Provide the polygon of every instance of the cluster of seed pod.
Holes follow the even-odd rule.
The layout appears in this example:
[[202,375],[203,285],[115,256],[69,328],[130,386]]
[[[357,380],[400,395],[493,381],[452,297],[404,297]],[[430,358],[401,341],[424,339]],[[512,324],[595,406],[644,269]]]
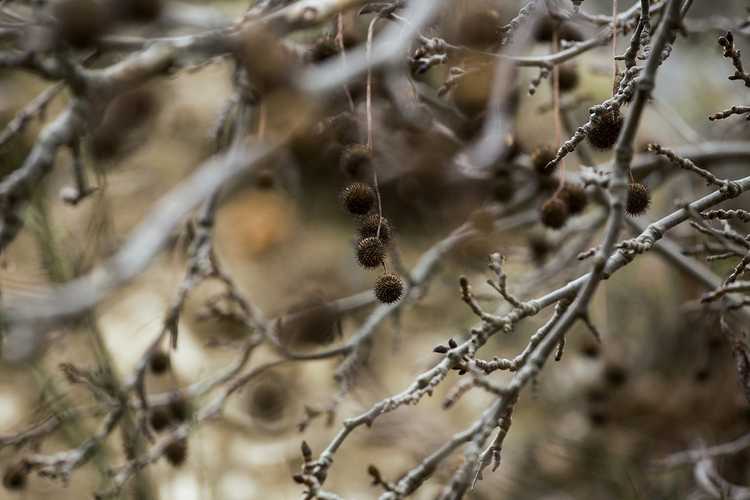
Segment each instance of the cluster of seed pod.
[[[581,214],[585,209],[588,203],[588,199],[584,187],[579,184],[566,182],[556,190],[552,197],[547,200],[540,208],[540,220],[544,226],[554,229],[561,229],[565,224],[569,217]],[[552,171],[544,167],[555,157],[555,150],[548,146],[540,146],[531,155],[532,165],[543,182],[552,181],[556,184],[560,183],[551,175]]]
[[385,272],[376,281],[374,290],[377,298],[380,302],[388,304],[397,302],[403,296],[404,284],[398,274],[388,271],[385,265],[386,247],[392,237],[392,229],[387,219],[373,211],[376,204],[376,193],[370,185],[362,182],[355,182],[348,185],[343,191],[342,200],[346,210],[356,217],[359,223],[359,239],[355,249],[358,262],[365,268],[374,269],[383,266]]

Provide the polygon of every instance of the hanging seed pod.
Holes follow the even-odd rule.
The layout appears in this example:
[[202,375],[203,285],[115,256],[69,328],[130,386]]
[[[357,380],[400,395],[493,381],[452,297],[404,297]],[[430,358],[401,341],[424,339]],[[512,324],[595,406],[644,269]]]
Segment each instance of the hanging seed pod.
[[540,215],[540,220],[544,226],[554,229],[559,229],[564,226],[569,216],[569,210],[567,205],[561,198],[553,197],[544,203],[541,208]]
[[546,169],[547,164],[555,158],[557,150],[550,146],[545,146],[536,147],[531,156],[531,160],[533,168],[539,175],[548,176],[554,172],[554,168]]
[[558,67],[559,75],[559,88],[561,92],[569,92],[575,90],[579,82],[579,73],[578,75],[577,65],[571,63],[567,64],[563,64]]
[[380,302],[388,304],[394,303],[400,300],[404,290],[404,286],[400,277],[394,273],[386,273],[379,277],[375,286],[375,293],[376,297]]
[[151,409],[149,417],[149,422],[153,430],[158,433],[164,430],[168,427],[171,422],[171,415],[165,408],[161,407],[156,407]]
[[151,372],[155,375],[161,375],[165,373],[169,370],[171,366],[171,362],[169,354],[162,350],[159,350],[152,353],[149,358],[149,367]]
[[10,491],[20,491],[26,488],[29,471],[29,466],[25,461],[20,461],[8,467],[3,474],[3,484],[4,488]]
[[376,201],[375,192],[369,185],[360,182],[356,182],[347,186],[342,193],[342,197],[344,205],[349,212],[356,215],[365,215],[370,211]]
[[601,150],[606,150],[610,149],[616,144],[619,134],[624,122],[624,120],[619,110],[605,113],[598,118],[594,123],[588,135],[588,141],[594,147]]
[[340,158],[340,167],[342,172],[349,177],[354,179],[363,177],[370,169],[372,162],[372,154],[366,146],[361,144],[353,144],[345,148]]
[[640,183],[634,182],[629,184],[628,188],[626,204],[625,210],[628,215],[633,216],[637,216],[646,212],[650,204],[650,194],[648,188]]
[[171,465],[177,467],[182,465],[186,461],[188,452],[188,446],[187,439],[183,438],[171,442],[167,445],[164,451],[164,455]]
[[584,211],[588,203],[588,199],[584,187],[578,184],[566,183],[560,194],[560,196],[567,206],[570,215],[578,215]]
[[369,237],[360,240],[357,246],[357,259],[361,265],[367,268],[373,268],[382,265],[385,255],[385,247],[381,239],[374,237]]
[[378,236],[378,226],[379,228],[379,238],[385,245],[390,241],[392,233],[391,225],[387,219],[376,214],[371,214],[363,219],[359,228],[359,234],[364,239]]

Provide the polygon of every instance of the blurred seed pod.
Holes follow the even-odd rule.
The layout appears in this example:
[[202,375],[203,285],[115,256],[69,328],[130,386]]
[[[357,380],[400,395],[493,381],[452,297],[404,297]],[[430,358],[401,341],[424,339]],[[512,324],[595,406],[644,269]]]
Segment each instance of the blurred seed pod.
[[372,154],[366,145],[359,144],[353,144],[344,148],[340,160],[340,167],[342,172],[350,178],[355,179],[360,179],[370,172],[372,164]]
[[603,374],[604,379],[611,387],[621,387],[628,381],[628,373],[625,367],[615,363],[609,363],[604,367]]
[[136,130],[145,125],[158,111],[158,101],[153,91],[146,88],[140,88],[128,92],[114,99],[109,105],[100,124],[92,132],[89,142],[89,146],[92,156],[98,160],[107,160],[115,158],[130,147],[134,146],[131,139]]
[[164,455],[170,464],[175,467],[178,467],[184,464],[187,458],[188,452],[188,443],[186,438],[182,438],[171,442],[167,445],[164,451]]
[[597,120],[593,122],[592,127],[588,135],[588,142],[594,147],[601,150],[607,150],[612,148],[616,143],[625,120],[619,110],[604,113]]
[[10,491],[20,491],[25,489],[30,469],[27,463],[23,460],[11,465],[6,469],[3,475],[3,484],[4,488]]
[[248,414],[254,419],[263,423],[269,424],[273,424],[281,421],[289,410],[291,399],[291,393],[286,386],[288,382],[281,376],[268,376],[260,380],[250,388],[246,402]]
[[484,48],[500,43],[500,29],[502,22],[499,11],[492,9],[477,9],[462,15],[458,23],[457,36],[456,40],[458,44],[476,48]]
[[452,91],[452,99],[457,108],[465,115],[469,118],[475,118],[486,110],[492,89],[493,74],[492,67],[490,66],[471,72],[467,73],[459,79]]
[[543,225],[553,229],[561,229],[565,224],[569,216],[569,211],[567,206],[564,201],[557,197],[553,197],[546,201],[542,206],[540,212],[540,219]]
[[588,199],[584,187],[578,184],[566,183],[561,192],[560,191],[560,196],[567,206],[570,215],[578,215],[584,211],[588,203]]
[[291,308],[289,313],[280,327],[279,337],[284,345],[306,347],[325,345],[334,341],[339,331],[339,315],[333,306],[328,305],[324,294],[318,291],[310,294],[308,298]]
[[171,421],[171,416],[169,411],[163,407],[156,407],[151,409],[149,417],[149,422],[153,430],[158,433],[166,429],[170,425]]
[[558,66],[559,70],[559,88],[561,92],[569,92],[575,90],[579,82],[579,77],[577,65],[574,63],[566,63]]
[[152,353],[149,357],[149,368],[152,373],[156,375],[161,375],[167,372],[171,368],[171,364],[170,355],[166,352],[160,349]]
[[324,35],[315,40],[315,41],[307,52],[306,56],[309,61],[316,63],[322,62],[336,55],[340,52],[335,37],[330,35]]
[[278,91],[289,86],[291,82],[292,74],[298,61],[295,55],[283,45],[279,36],[269,29],[256,25],[245,28],[238,37],[234,49],[235,56],[245,68],[250,78],[252,86],[261,94],[267,94],[274,91]]
[[190,404],[184,397],[178,397],[178,398],[171,400],[168,405],[168,408],[171,415],[172,419],[177,422],[184,422],[190,418],[191,411]]
[[555,171],[552,168],[546,169],[547,164],[555,158],[557,151],[558,150],[548,145],[542,145],[544,146],[539,146],[532,152],[531,157],[532,166],[537,173],[542,176],[549,176]]
[[528,245],[532,260],[535,264],[540,265],[544,263],[553,248],[551,244],[544,234],[532,233],[528,238]]
[[154,20],[160,16],[163,6],[161,0],[110,0],[109,6],[116,15],[119,20],[135,22],[149,22]]
[[112,26],[111,12],[102,3],[95,0],[62,0],[52,4],[52,15],[55,20],[55,35],[60,41],[78,49],[86,48],[95,45],[99,38]]
[[534,37],[539,42],[552,42],[555,30],[558,30],[559,40],[574,41],[582,41],[584,38],[583,34],[574,24],[567,22],[561,22],[555,19],[551,16],[547,15],[539,19],[534,29]]

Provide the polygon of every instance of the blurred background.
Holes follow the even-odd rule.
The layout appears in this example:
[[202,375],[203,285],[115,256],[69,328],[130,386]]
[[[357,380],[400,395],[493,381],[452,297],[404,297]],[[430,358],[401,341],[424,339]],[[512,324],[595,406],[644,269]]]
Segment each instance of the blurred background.
[[[695,490],[692,467],[659,467],[653,461],[696,445],[726,442],[750,431],[750,409],[737,383],[733,357],[718,328],[718,316],[698,303],[703,288],[653,254],[642,256],[602,285],[592,307],[592,319],[603,335],[599,345],[581,324],[568,333],[567,353],[559,363],[551,362],[517,406],[499,470],[487,474],[467,498],[492,500],[685,499]],[[400,391],[439,359],[432,347],[463,335],[477,321],[459,298],[458,275],[468,276],[487,309],[501,302],[484,283],[488,253],[499,252],[508,258],[509,289],[528,300],[585,273],[591,263],[572,260],[552,276],[543,274],[544,265],[567,243],[560,233],[532,224],[509,232],[484,231],[450,251],[422,296],[378,327],[368,362],[332,415],[315,417],[299,430],[311,410],[323,411],[334,402],[339,387],[333,376],[339,359],[289,364],[267,372],[232,399],[222,417],[199,427],[190,437],[186,463],[176,468],[161,460],[144,474],[157,499],[297,499],[303,489],[290,479],[301,467],[300,442],[306,439],[316,456],[328,444],[344,419],[359,414],[383,398]],[[112,104],[115,110],[87,140],[86,165],[97,192],[74,207],[62,201],[60,191],[71,182],[71,158],[66,150],[24,214],[27,227],[0,260],[0,288],[3,296],[21,297],[89,271],[114,252],[160,197],[214,153],[212,131],[232,89],[232,64],[221,58],[135,89]],[[246,295],[270,317],[371,289],[374,276],[355,261],[356,225],[340,206],[339,191],[348,182],[338,163],[344,143],[309,132],[295,136],[290,146],[224,196],[218,213],[215,242],[218,258]],[[172,245],[137,279],[100,306],[94,315],[54,332],[42,352],[25,364],[0,364],[0,435],[11,435],[53,413],[90,404],[90,393],[67,383],[58,366],[67,361],[91,369],[104,356],[124,379],[156,335],[184,274],[186,262],[182,237],[176,234]],[[481,209],[504,203],[493,184],[455,175],[447,161],[456,146],[401,122],[376,73],[374,80],[374,135],[384,214],[391,220],[403,264],[410,269],[422,253]],[[721,30],[738,26],[747,16],[746,2],[724,0],[694,5],[687,19],[688,37],[680,38],[663,68],[636,142],[640,148],[650,141],[673,147],[711,141],[746,141],[750,136],[745,119],[708,122],[707,115],[747,100],[748,89],[726,78],[733,70],[715,41]],[[358,428],[337,454],[325,487],[347,499],[376,498],[381,492],[368,484],[367,466],[374,463],[386,478],[394,479],[477,418],[493,399],[481,391],[471,391],[455,407],[444,411],[441,403],[458,378],[454,371],[432,397],[379,418],[371,428]],[[172,390],[206,378],[235,360],[246,330],[231,320],[206,314],[206,303],[221,287],[209,282],[191,294],[181,321],[180,342],[167,375],[147,377],[148,392]],[[22,492],[0,489],[0,498],[87,499],[102,483],[105,469],[124,461],[120,434],[114,433],[92,462],[73,475],[69,485],[32,476]],[[519,69],[514,141],[524,158],[540,146],[555,144],[549,81],[543,81],[534,96],[525,92],[537,69]],[[590,106],[612,96],[611,46],[602,46],[575,60],[576,86],[561,98],[573,127],[585,122]],[[318,315],[286,330],[289,341],[311,351],[347,340],[372,310],[372,304],[342,316]],[[50,84],[21,71],[0,71],[0,123],[5,124]],[[701,181],[680,174],[663,181],[656,175],[653,206],[643,219],[644,224],[673,210],[676,200],[693,199],[708,190]],[[53,100],[43,117],[0,150],[0,177],[21,165],[41,127],[60,112],[68,98],[64,93]],[[97,429],[99,419],[80,415],[37,446],[45,454],[75,446]],[[481,357],[514,357],[547,315],[521,322],[513,335],[492,337]],[[742,452],[716,460],[723,477],[737,484],[750,484],[750,453]],[[463,459],[457,452],[412,497],[434,499]],[[347,43],[363,43],[370,16],[345,15]],[[195,2],[230,20],[246,11],[246,1]],[[293,42],[311,52],[320,36],[336,34],[334,23],[293,35]],[[420,85],[436,90],[446,78],[447,64],[419,76]],[[448,113],[463,112],[460,90],[435,99]],[[725,162],[715,169],[720,178],[745,175],[747,163]],[[350,132],[364,139],[364,103],[359,99]],[[503,1],[490,5],[505,23],[521,5]],[[611,2],[586,0],[582,6],[592,14],[610,14]],[[143,36],[156,36],[165,29],[157,22],[129,28]],[[21,450],[0,448],[0,465],[7,466],[22,456]],[[472,0],[455,0],[456,17],[473,9]],[[529,54],[550,53],[550,42],[534,41]],[[253,364],[277,358],[265,347],[254,354]],[[567,169],[576,173],[582,161],[575,153],[567,158]],[[734,30],[737,45],[744,49],[750,31]],[[582,21],[571,23],[587,37],[597,29]],[[698,241],[691,232],[679,227],[674,233],[688,243]],[[594,152],[593,160],[601,165],[611,160],[611,152]],[[595,206],[585,215],[590,221],[601,215]],[[729,263],[710,264],[724,274]],[[625,47],[630,37],[618,37],[619,48]]]

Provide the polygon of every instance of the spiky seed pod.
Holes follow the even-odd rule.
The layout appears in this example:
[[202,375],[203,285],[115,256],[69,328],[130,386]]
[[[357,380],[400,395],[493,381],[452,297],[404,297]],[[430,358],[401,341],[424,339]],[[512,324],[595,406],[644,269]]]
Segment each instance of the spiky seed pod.
[[359,228],[359,233],[362,238],[365,239],[378,236],[378,226],[379,228],[379,238],[385,245],[390,241],[392,234],[391,226],[387,218],[379,216],[378,214],[371,214],[363,219]]
[[162,350],[159,350],[152,353],[149,358],[149,367],[151,372],[156,375],[161,375],[165,373],[171,366],[171,362],[169,354]]
[[26,487],[27,479],[29,471],[29,467],[27,463],[23,461],[21,461],[8,467],[3,474],[3,485],[7,490],[14,491],[21,491]]
[[168,427],[171,421],[171,415],[165,408],[161,407],[156,407],[151,410],[149,418],[149,422],[153,430],[158,433],[162,431]]
[[641,183],[633,182],[629,184],[628,189],[625,210],[628,215],[633,216],[637,216],[646,212],[650,204],[650,194],[648,188]]
[[368,237],[359,241],[357,248],[357,259],[361,265],[367,268],[373,268],[381,265],[385,256],[385,246],[382,240],[376,237]]
[[403,283],[400,277],[394,273],[386,273],[379,277],[375,285],[375,295],[378,300],[383,303],[389,304],[397,302],[402,296],[404,289]]
[[569,92],[575,89],[579,82],[579,77],[577,67],[575,64],[569,63],[571,64],[564,64],[559,66],[559,88],[561,92]]
[[546,165],[555,158],[557,152],[553,147],[544,145],[536,148],[531,155],[531,161],[535,170],[539,175],[548,176],[553,173],[554,169],[545,169]]
[[557,197],[553,197],[548,200],[542,205],[540,213],[540,219],[543,225],[553,229],[561,229],[565,224],[569,215],[569,210],[567,204],[561,199]]
[[347,210],[351,213],[357,215],[366,215],[371,209],[375,202],[375,195],[374,190],[368,185],[360,182],[356,182],[347,186],[342,193],[342,199]]
[[351,178],[361,178],[370,168],[372,161],[372,154],[366,145],[358,144],[353,144],[346,147],[340,157],[340,167],[342,172]]
[[583,212],[587,206],[588,200],[584,187],[578,184],[566,183],[560,194],[560,196],[566,204],[570,215],[577,215]]
[[188,402],[184,398],[180,397],[169,402],[169,410],[172,417],[175,421],[180,422],[184,422],[189,418],[190,414],[190,408]]
[[594,147],[603,150],[611,149],[615,145],[624,121],[622,114],[617,110],[602,114],[593,124],[588,136],[588,141]]
[[188,452],[188,446],[187,439],[183,438],[171,442],[167,445],[164,451],[164,454],[169,463],[173,466],[177,467],[182,465],[186,461]]

